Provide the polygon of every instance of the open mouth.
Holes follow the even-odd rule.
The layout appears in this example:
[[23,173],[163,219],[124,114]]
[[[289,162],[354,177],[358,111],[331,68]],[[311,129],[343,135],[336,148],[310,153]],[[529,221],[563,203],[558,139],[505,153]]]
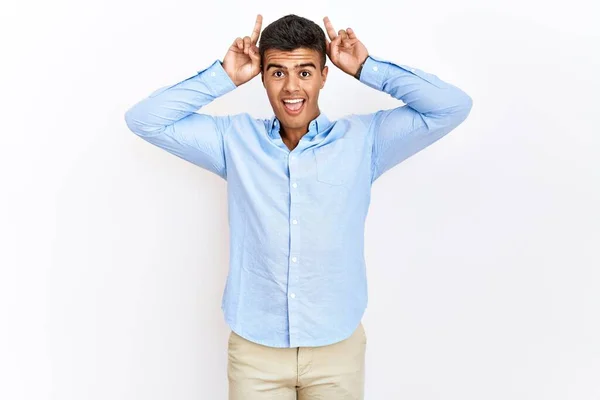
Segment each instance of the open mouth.
[[291,99],[289,100],[285,100],[283,101],[285,110],[289,114],[294,115],[298,114],[302,111],[304,107],[305,101],[304,99]]

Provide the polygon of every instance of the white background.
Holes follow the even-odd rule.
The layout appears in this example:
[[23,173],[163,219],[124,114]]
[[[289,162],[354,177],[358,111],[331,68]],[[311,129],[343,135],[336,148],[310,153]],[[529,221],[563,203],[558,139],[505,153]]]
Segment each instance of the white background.
[[[416,2],[314,1],[290,2],[254,1],[61,1],[2,2],[0,17],[1,65],[0,144],[0,399],[7,400],[227,399],[226,344],[229,331],[219,310],[229,257],[225,180],[150,145],[126,129],[124,111],[157,88],[179,82],[221,58],[236,37],[250,34],[257,13],[263,13],[265,25],[290,12],[321,22],[327,14],[337,29],[353,27],[371,54],[427,71],[465,90],[475,101],[469,118],[446,137],[383,175],[374,185],[365,234],[370,300],[364,322],[368,337],[366,399],[457,400],[503,399],[600,400],[600,124],[598,118],[600,83],[600,25],[591,1],[552,2],[527,0],[488,3],[473,0]],[[319,103],[330,119],[397,106],[401,103],[354,80],[329,63],[331,72]],[[272,113],[259,77],[202,110],[214,114],[246,112],[265,119]]]

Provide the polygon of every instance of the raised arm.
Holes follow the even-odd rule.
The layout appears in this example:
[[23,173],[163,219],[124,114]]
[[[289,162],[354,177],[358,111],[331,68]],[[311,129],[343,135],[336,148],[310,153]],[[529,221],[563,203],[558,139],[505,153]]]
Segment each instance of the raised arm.
[[125,120],[130,130],[146,141],[218,175],[225,179],[227,175],[224,148],[224,137],[234,117],[230,116],[212,116],[195,112],[216,98],[225,94],[250,80],[260,73],[260,57],[256,46],[262,23],[262,16],[258,15],[252,35],[236,39],[230,47],[222,62],[216,60],[212,65],[183,81],[157,90],[131,107],[125,114]]
[[360,77],[360,81],[376,89],[387,93],[406,104],[390,110],[383,110],[362,117],[373,136],[372,161],[372,182],[388,170],[446,135],[466,119],[472,107],[472,99],[460,89],[443,81],[434,75],[406,65],[399,65],[369,56],[365,62]]
[[386,93],[406,104],[396,108],[359,116],[373,137],[372,158],[372,182],[389,169],[433,143],[454,129],[467,118],[472,107],[472,98],[457,87],[443,81],[434,75],[406,65],[397,64],[369,55],[364,46],[357,38],[352,29],[340,30],[337,35],[326,17],[324,21],[329,36],[332,40],[328,47],[330,58],[345,72],[358,78],[362,82],[375,89]]

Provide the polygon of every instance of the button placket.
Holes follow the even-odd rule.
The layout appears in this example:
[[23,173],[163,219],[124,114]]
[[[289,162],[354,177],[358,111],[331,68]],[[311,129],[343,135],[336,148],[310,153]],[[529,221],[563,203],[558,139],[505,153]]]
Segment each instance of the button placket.
[[300,196],[300,192],[296,190],[298,187],[296,171],[299,161],[299,157],[295,154],[289,154],[289,178],[291,183],[290,196],[290,243],[288,265],[289,270],[288,293],[289,302],[288,303],[288,311],[290,335],[290,342],[297,340],[296,335],[295,317],[297,309],[298,303],[294,301],[297,295],[297,285],[299,282],[299,275],[296,267],[298,259],[298,254],[300,250],[299,234],[298,233],[299,218],[298,213],[299,202],[296,196]]

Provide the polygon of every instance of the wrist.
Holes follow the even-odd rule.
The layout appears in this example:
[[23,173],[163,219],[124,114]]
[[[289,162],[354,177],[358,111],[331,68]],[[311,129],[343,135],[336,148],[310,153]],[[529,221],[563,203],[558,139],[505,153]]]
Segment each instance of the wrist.
[[364,65],[368,57],[368,55],[362,62],[358,68],[358,69],[354,74],[353,76],[358,80],[360,80],[360,75],[362,71]]
[[221,66],[231,81],[236,87],[240,86],[240,82],[239,84],[234,78],[233,74],[230,73],[223,62],[221,60],[220,62]]

